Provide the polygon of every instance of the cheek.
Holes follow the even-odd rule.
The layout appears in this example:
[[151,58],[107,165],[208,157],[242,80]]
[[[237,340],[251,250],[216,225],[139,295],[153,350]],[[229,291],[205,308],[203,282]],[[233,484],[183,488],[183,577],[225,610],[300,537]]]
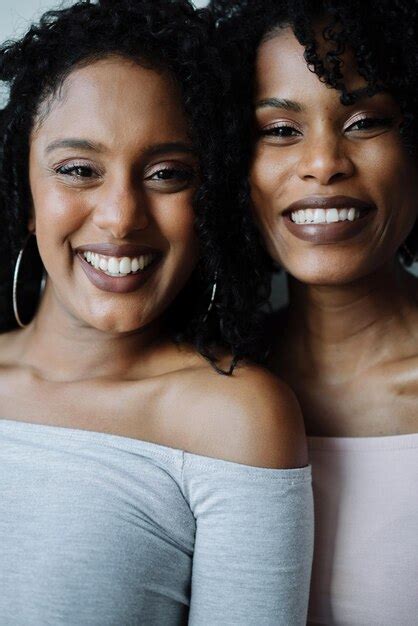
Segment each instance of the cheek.
[[358,164],[363,174],[369,181],[379,195],[385,197],[402,199],[400,198],[418,190],[417,173],[417,165],[406,150],[399,135],[393,132],[390,136],[383,135],[367,144],[363,149],[361,155],[362,161]]
[[195,230],[195,215],[192,204],[193,196],[189,191],[182,194],[175,194],[166,197],[154,213],[154,219],[157,229],[168,244],[173,260],[188,259],[190,263],[196,263],[198,252],[198,239]]
[[250,169],[250,180],[252,193],[264,198],[268,198],[273,193],[276,186],[277,177],[280,177],[280,168],[276,158],[275,160],[268,151],[262,148],[257,148],[252,161]]
[[263,235],[267,235],[270,228],[275,223],[280,205],[280,198],[284,189],[285,173],[283,169],[283,164],[277,159],[268,154],[263,149],[256,153],[251,166],[249,179],[250,187],[252,209],[255,221]]
[[59,256],[55,253],[58,251],[62,252],[62,247],[73,233],[80,229],[85,220],[88,210],[81,198],[75,198],[73,193],[70,198],[65,189],[57,189],[46,181],[40,181],[32,185],[32,196],[37,237],[40,252],[48,269],[48,261],[52,258],[55,264],[59,264]]
[[418,174],[416,162],[406,154],[402,145],[396,145],[394,150],[385,154],[376,154],[376,158],[370,161],[369,179],[375,190],[378,202],[385,210],[384,221],[390,223],[390,231],[393,237],[401,241],[405,238],[415,222],[418,214],[416,198],[418,194]]

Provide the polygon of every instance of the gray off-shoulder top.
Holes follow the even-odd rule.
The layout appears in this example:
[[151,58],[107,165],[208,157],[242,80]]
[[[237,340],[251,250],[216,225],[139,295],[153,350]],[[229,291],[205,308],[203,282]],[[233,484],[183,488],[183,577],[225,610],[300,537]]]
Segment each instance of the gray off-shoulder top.
[[0,625],[5,626],[176,626],[303,626],[306,621],[313,543],[313,509],[310,467],[286,470],[264,469],[201,456],[152,443],[109,434],[1,419],[0,424]]

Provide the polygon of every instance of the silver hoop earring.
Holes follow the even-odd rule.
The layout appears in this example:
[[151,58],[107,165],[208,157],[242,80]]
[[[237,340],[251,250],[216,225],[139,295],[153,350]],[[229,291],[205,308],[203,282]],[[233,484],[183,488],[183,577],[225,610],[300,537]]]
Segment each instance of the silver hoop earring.
[[212,289],[212,291],[210,301],[207,310],[203,319],[203,322],[206,322],[207,319],[211,310],[212,310],[216,295],[217,289],[217,280],[218,276],[217,272],[215,272],[214,283]]
[[[25,328],[30,323],[25,323],[23,322],[18,309],[17,294],[19,275],[20,268],[22,263],[22,259],[26,249],[31,237],[35,237],[34,233],[29,233],[25,240],[22,248],[20,249],[15,266],[13,280],[13,288],[12,292],[13,306],[13,310],[15,318],[17,323],[21,328]],[[44,270],[42,277],[39,293],[39,297],[40,299],[45,288],[46,280],[46,274]]]
[[412,264],[418,261],[418,253],[414,254],[412,252],[409,248],[405,242],[401,247],[401,249],[410,262]]

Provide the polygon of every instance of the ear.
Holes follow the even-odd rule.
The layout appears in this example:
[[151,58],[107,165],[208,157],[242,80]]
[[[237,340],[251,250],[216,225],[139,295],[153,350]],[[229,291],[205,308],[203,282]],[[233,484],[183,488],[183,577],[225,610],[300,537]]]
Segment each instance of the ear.
[[29,219],[27,224],[28,230],[28,232],[33,233],[37,232],[36,231],[36,221],[33,206],[30,207],[29,215]]

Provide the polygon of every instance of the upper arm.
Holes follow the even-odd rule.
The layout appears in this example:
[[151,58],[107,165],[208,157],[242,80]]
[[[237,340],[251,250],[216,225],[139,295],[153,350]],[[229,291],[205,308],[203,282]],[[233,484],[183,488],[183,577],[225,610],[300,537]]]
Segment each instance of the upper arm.
[[240,366],[232,377],[224,377],[214,374],[209,384],[205,384],[205,393],[202,395],[202,385],[193,405],[194,416],[189,451],[252,466],[281,469],[302,467],[308,464],[306,440],[302,414],[297,399],[288,386],[278,379],[275,375],[260,367],[254,366]]
[[242,366],[233,377],[206,377],[190,382],[187,396],[192,410],[188,415],[190,455],[185,453],[183,471],[183,491],[196,520],[189,625],[244,624],[298,626],[306,623],[313,544],[313,503],[310,472],[307,462],[303,422],[298,403],[290,389],[269,372],[254,366]]
[[196,520],[196,531],[194,547],[189,625],[250,624],[269,626],[303,626],[306,622],[313,548],[313,502],[309,467],[286,470],[246,466],[186,454],[183,472],[183,490]]

